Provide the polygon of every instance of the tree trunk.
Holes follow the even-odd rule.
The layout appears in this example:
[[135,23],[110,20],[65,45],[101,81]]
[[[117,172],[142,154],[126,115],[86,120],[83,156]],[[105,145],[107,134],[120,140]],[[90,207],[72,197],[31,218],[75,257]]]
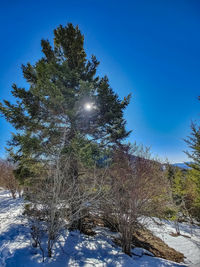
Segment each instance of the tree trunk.
[[131,252],[131,243],[132,239],[130,237],[128,233],[128,230],[123,229],[126,231],[123,233],[122,234],[121,244],[122,246],[122,251],[126,254],[130,256],[132,255]]
[[131,256],[131,241],[129,240],[123,240],[122,243],[122,252],[123,252],[128,255]]
[[175,224],[176,234],[179,235],[180,235],[180,233],[179,224],[177,220],[175,220]]
[[71,228],[74,229],[80,230],[81,232],[82,228],[81,212],[80,209],[80,200],[78,184],[79,183],[78,178],[78,174],[79,174],[78,170],[78,166],[76,158],[75,157],[72,161],[72,180],[76,181],[74,183],[73,193],[74,192],[76,192],[76,196],[73,204],[73,199],[72,202],[71,208],[72,220],[72,224]]
[[16,191],[12,189],[10,189],[11,194],[13,199],[16,199]]
[[52,257],[52,249],[51,242],[52,241],[48,240],[48,249],[47,247],[48,253],[48,257]]

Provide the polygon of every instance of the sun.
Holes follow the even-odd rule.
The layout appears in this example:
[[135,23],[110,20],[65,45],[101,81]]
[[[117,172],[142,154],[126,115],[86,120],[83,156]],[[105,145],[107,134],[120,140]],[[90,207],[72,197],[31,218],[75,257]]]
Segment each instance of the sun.
[[88,111],[92,110],[93,107],[92,103],[85,103],[84,107],[86,111],[87,110]]

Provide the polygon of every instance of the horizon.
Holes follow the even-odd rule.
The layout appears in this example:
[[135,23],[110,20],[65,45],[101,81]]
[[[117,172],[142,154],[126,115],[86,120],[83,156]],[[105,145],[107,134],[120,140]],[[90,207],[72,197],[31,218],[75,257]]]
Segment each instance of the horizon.
[[[164,160],[168,157],[169,163],[182,163],[190,161],[183,151],[189,149],[183,139],[190,135],[190,127],[191,121],[199,121],[199,111],[200,79],[199,75],[200,65],[200,38],[199,34],[200,22],[199,12],[200,8],[200,1],[177,1],[173,2],[167,1],[160,2],[156,1],[123,1],[123,5],[112,1],[98,1],[94,2],[90,0],[69,2],[63,0],[53,1],[48,1],[48,6],[43,2],[32,1],[27,2],[23,0],[19,2],[2,3],[0,20],[1,24],[1,45],[0,102],[4,99],[12,101],[11,86],[14,82],[21,87],[28,87],[22,77],[21,64],[34,63],[42,56],[40,44],[41,39],[49,39],[53,44],[53,30],[61,24],[65,25],[70,22],[78,26],[85,37],[85,47],[88,59],[93,53],[101,63],[98,69],[98,75],[102,76],[107,75],[114,91],[122,98],[130,93],[132,94],[132,99],[125,113],[125,117],[127,121],[127,130],[134,130],[127,141],[134,142],[150,147],[153,154]],[[14,129],[6,122],[4,118],[0,118],[0,157],[5,157],[6,153],[4,148]]]

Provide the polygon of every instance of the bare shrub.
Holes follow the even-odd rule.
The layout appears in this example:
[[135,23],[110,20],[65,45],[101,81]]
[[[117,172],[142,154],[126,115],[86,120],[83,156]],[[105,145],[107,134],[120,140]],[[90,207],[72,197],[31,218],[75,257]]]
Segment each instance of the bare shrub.
[[20,196],[20,187],[18,182],[15,177],[13,172],[14,168],[14,166],[7,160],[0,160],[0,186],[1,186],[6,189],[9,190],[13,198],[15,199],[16,197],[17,192],[18,192]]
[[161,164],[156,161],[150,159],[148,150],[141,150],[139,151],[137,146],[131,148],[130,146],[124,146],[115,150],[113,156],[113,163],[109,171],[109,181],[107,181],[107,194],[103,204],[103,212],[105,217],[118,228],[121,235],[121,239],[122,251],[131,256],[131,245],[133,232],[143,225],[141,218],[145,216],[158,216],[162,211],[162,206],[165,200],[164,196],[165,192],[165,181],[162,169]]
[[[34,229],[32,237],[37,245],[39,245],[43,255],[45,248],[41,246],[41,232],[46,233],[47,235],[47,253],[48,257],[52,257],[52,250],[55,243],[57,241],[62,230],[67,228],[70,229],[75,221],[78,221],[85,216],[89,209],[97,203],[101,195],[101,180],[103,183],[103,176],[105,171],[98,170],[95,166],[89,169],[84,168],[80,163],[78,177],[72,174],[74,173],[71,160],[75,158],[73,157],[59,154],[56,158],[55,155],[50,162],[45,165],[40,177],[38,177],[37,182],[35,179],[28,193],[28,197],[31,203],[32,203],[30,208],[29,206],[26,212],[31,220],[32,224],[31,228]],[[44,228],[44,224],[38,224],[40,220],[46,223]]]

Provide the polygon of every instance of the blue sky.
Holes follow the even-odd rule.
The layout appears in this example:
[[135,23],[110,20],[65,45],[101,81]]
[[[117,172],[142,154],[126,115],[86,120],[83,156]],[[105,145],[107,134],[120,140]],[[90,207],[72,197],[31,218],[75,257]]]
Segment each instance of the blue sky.
[[[53,39],[53,29],[59,25],[69,23],[78,24],[85,36],[85,47],[88,55],[95,54],[100,61],[99,74],[108,76],[113,89],[122,97],[132,92],[132,100],[125,114],[128,123],[127,127],[133,131],[129,139],[131,143],[135,141],[151,147],[152,152],[162,158],[168,158],[170,162],[181,162],[187,160],[186,155],[182,152],[187,148],[183,140],[190,132],[190,126],[191,120],[198,121],[200,113],[200,104],[197,98],[200,93],[200,1],[169,0],[155,1],[144,0],[136,1],[89,0],[79,1],[58,0],[54,1],[48,0],[38,1],[10,0],[1,2],[0,17],[1,46],[0,53],[0,100],[5,99],[13,100],[10,93],[12,82],[20,86],[26,86],[21,73],[21,64],[33,63],[41,57],[40,39],[44,38]],[[14,130],[4,119],[0,117],[0,157],[4,156],[6,143],[10,136],[10,132]]]

